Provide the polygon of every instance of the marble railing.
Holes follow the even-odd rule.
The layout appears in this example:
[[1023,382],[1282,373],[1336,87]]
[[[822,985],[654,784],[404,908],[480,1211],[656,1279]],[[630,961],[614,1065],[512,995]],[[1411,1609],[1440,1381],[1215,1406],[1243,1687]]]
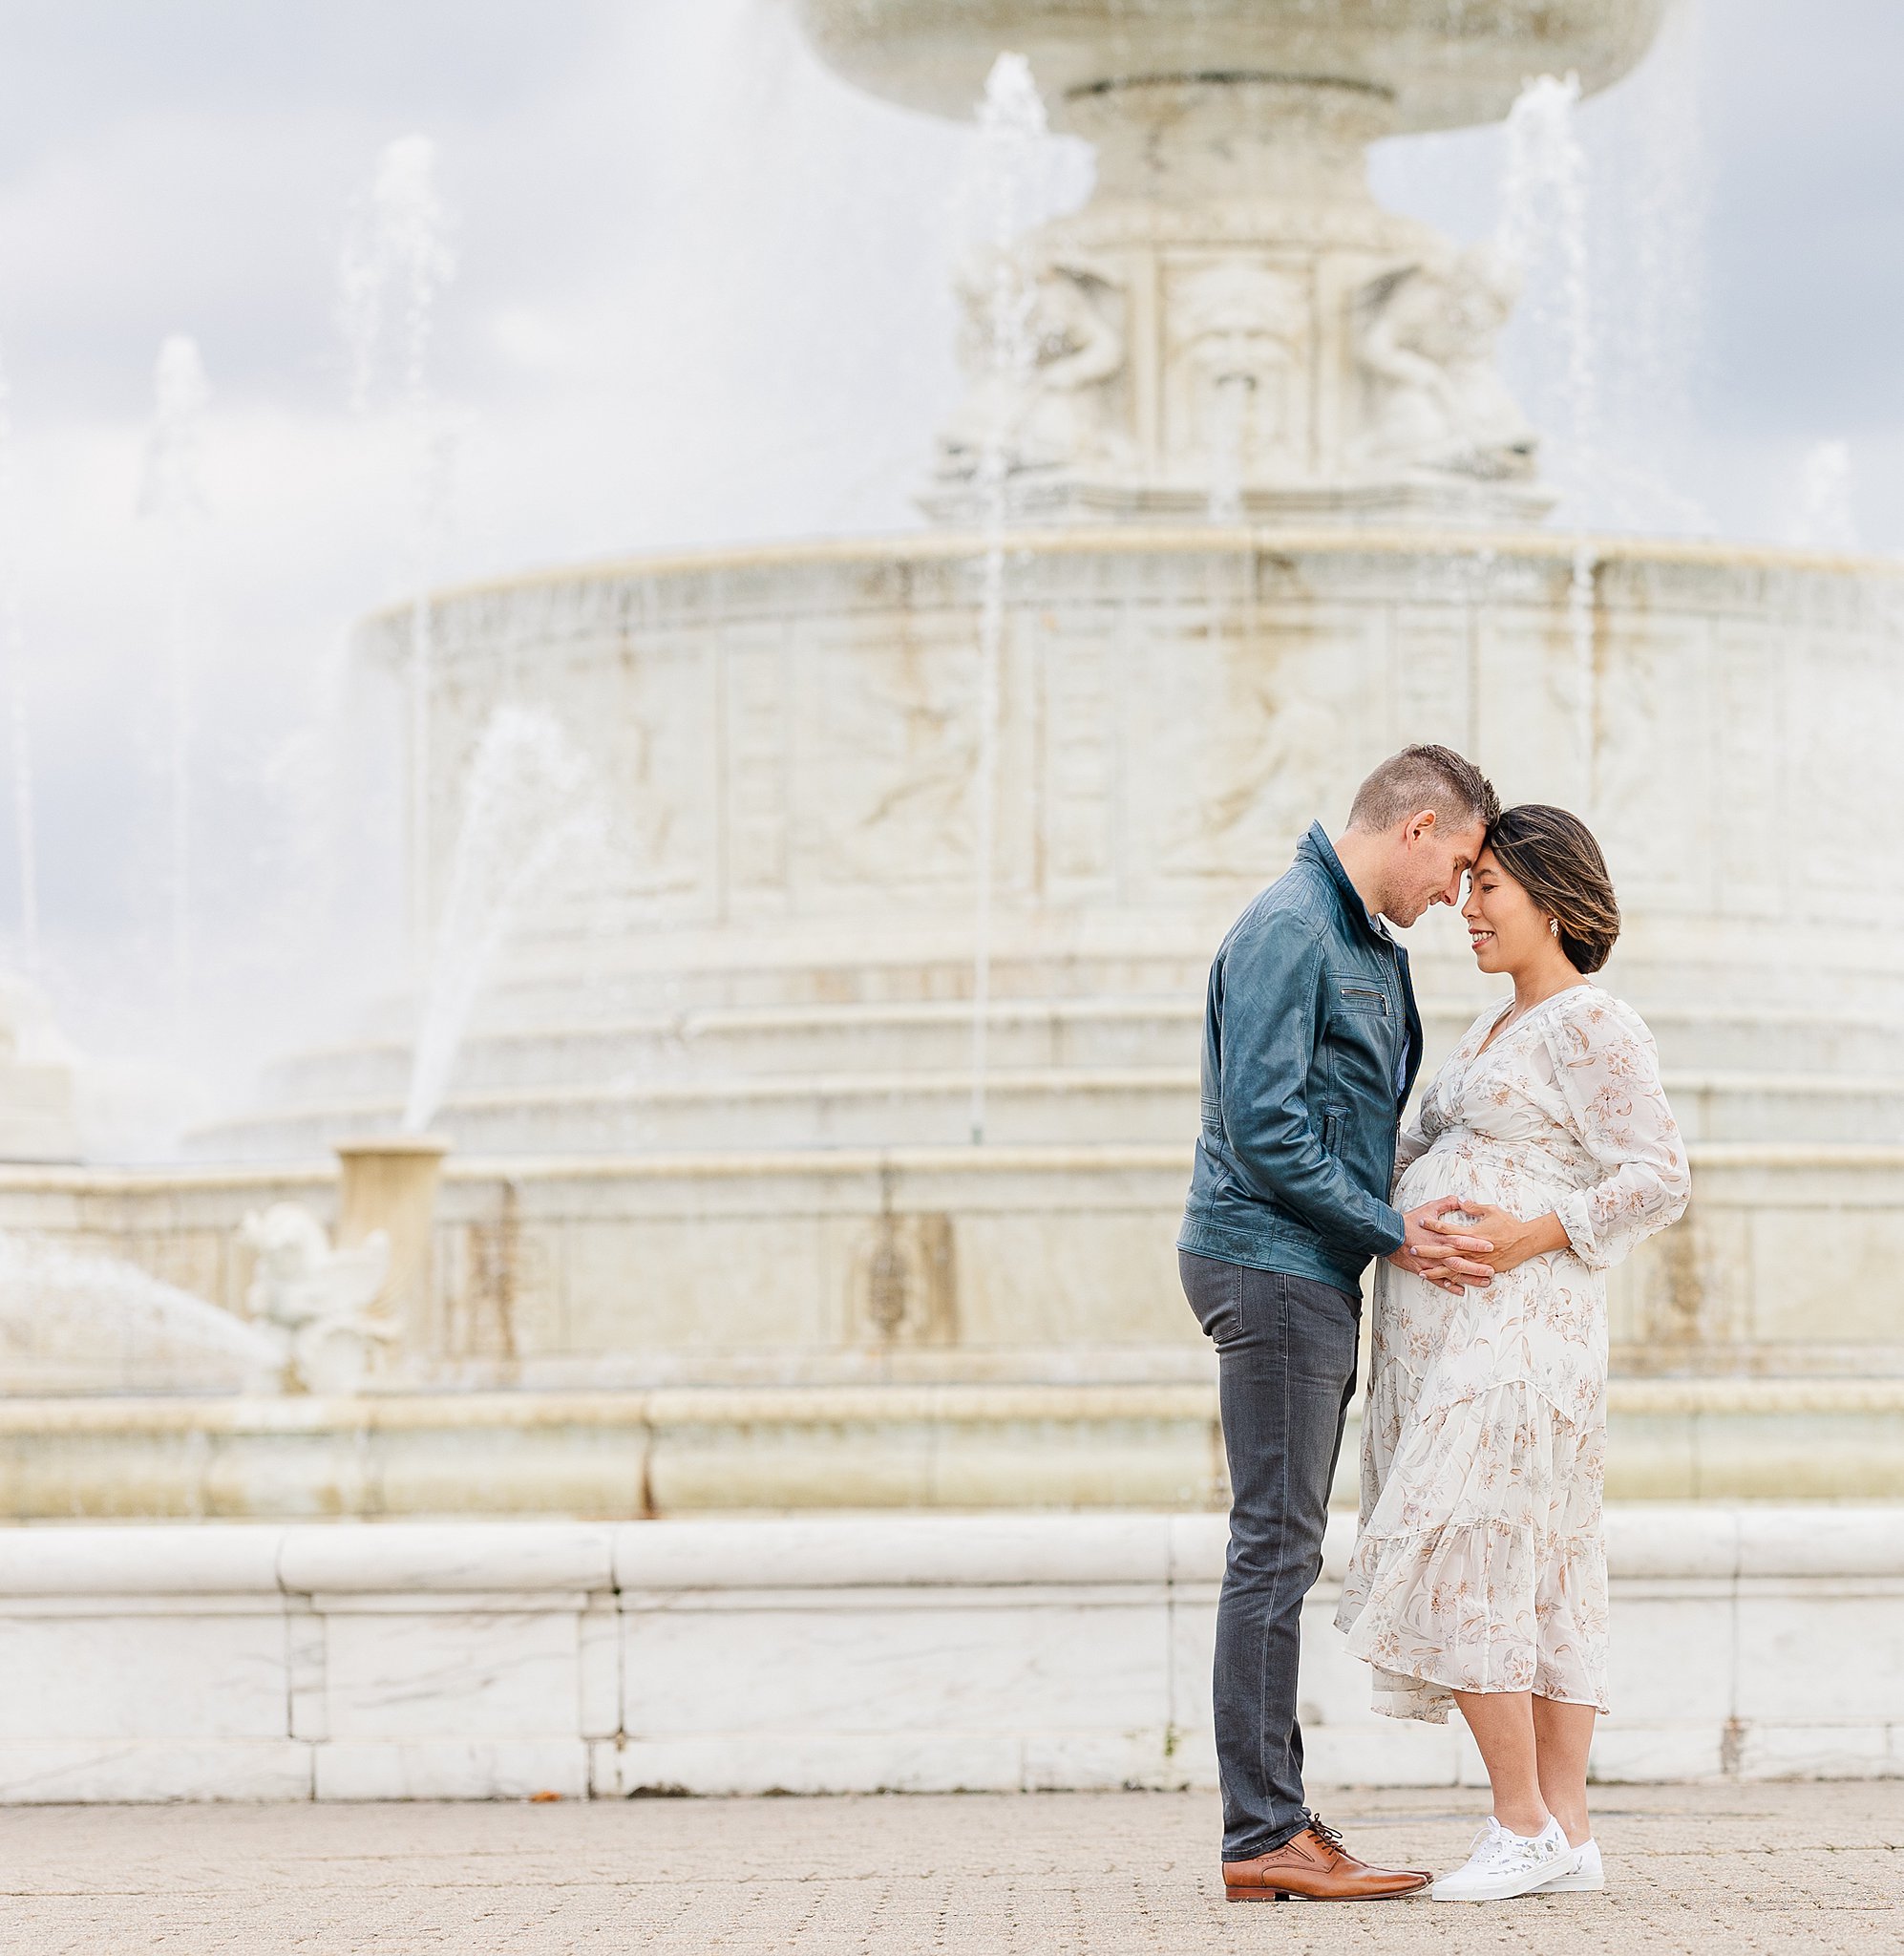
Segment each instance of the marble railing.
[[[28,1528],[0,1533],[0,1798],[11,1802],[134,1799],[601,1797],[643,1793],[1204,1786],[1214,1779],[1207,1673],[1225,1528],[1217,1516],[1121,1515],[648,1522]],[[1876,1776],[1904,1772],[1904,1508],[1644,1507],[1611,1512],[1614,1711],[1596,1740],[1598,1778]],[[1479,1767],[1459,1729],[1388,1724],[1368,1712],[1367,1680],[1327,1624],[1350,1531],[1338,1520],[1305,1626],[1303,1716],[1315,1783],[1470,1784]]]

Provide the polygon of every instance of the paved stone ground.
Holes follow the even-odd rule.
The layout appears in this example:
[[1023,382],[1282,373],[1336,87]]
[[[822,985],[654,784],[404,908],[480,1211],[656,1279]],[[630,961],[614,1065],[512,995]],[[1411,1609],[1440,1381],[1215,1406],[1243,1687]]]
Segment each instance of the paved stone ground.
[[[1536,1952],[1540,1955],[1788,1956],[1796,1951],[1904,1951],[1904,1782],[1850,1785],[1604,1788],[1596,1826],[1609,1864],[1609,1892],[1487,1904],[1225,1904],[1214,1860],[1216,1806],[1211,1797],[1139,1794],[549,1804],[11,1809],[0,1814],[0,1950],[31,1956],[161,1951],[186,1956],[454,1951],[466,1956],[556,1956],[556,1951],[771,1952],[1067,1956],[1206,1952]],[[1484,1796],[1443,1792],[1344,1793],[1316,1803],[1371,1858],[1446,1867],[1462,1860]]]

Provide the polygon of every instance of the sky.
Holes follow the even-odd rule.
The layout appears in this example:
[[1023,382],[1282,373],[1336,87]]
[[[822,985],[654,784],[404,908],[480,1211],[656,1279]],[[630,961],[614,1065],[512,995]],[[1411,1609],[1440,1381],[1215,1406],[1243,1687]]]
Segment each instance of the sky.
[[[949,284],[968,133],[860,96],[807,55],[778,0],[0,0],[0,350],[10,388],[19,635],[0,631],[0,700],[25,702],[41,918],[39,977],[69,1034],[91,1050],[175,1056],[227,1098],[258,1054],[345,1025],[395,971],[398,865],[392,690],[349,656],[351,621],[406,590],[413,482],[392,367],[356,410],[336,301],[339,250],[387,142],[415,133],[433,141],[456,266],[432,315],[428,378],[451,444],[447,523],[433,569],[445,581],[672,545],[906,527],[934,426],[958,399]],[[1636,75],[1579,112],[1590,174],[1595,379],[1610,520],[1775,540],[1830,530],[1876,552],[1904,547],[1904,11],[1892,0],[1704,0]],[[1467,238],[1497,223],[1504,141],[1487,130],[1382,145],[1372,174],[1383,199]],[[177,333],[195,340],[209,382],[192,513],[172,526],[146,512],[158,350]],[[191,677],[189,976],[173,998],[170,662],[180,647]],[[1553,311],[1535,279],[1506,364],[1539,422],[1559,413]],[[0,734],[0,958],[23,960],[11,736]],[[1804,489],[1835,441],[1850,463],[1842,508]]]

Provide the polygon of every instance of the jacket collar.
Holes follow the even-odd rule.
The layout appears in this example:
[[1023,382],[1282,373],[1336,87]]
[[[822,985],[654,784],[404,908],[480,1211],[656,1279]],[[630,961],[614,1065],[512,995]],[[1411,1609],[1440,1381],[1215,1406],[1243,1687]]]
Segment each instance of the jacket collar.
[[1297,860],[1309,861],[1322,870],[1331,882],[1344,918],[1386,946],[1399,947],[1381,923],[1371,914],[1350,880],[1320,820],[1312,823],[1296,851]]

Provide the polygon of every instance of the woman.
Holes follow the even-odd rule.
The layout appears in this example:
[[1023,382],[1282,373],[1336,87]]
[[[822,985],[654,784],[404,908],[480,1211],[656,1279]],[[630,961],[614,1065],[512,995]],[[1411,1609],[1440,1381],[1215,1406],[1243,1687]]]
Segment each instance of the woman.
[[1558,808],[1525,804],[1500,816],[1473,870],[1464,912],[1479,968],[1513,979],[1513,1000],[1483,1011],[1435,1078],[1399,1146],[1396,1203],[1406,1209],[1452,1194],[1463,1200],[1443,1226],[1488,1240],[1495,1281],[1478,1288],[1433,1281],[1401,1253],[1378,1270],[1364,1440],[1362,1521],[1337,1620],[1354,1653],[1375,1667],[1375,1708],[1390,1715],[1445,1723],[1451,1699],[1471,1728],[1490,1775],[1493,1814],[1466,1867],[1435,1883],[1435,1899],[1486,1901],[1544,1889],[1604,1886],[1585,1806],[1588,1748],[1605,1699],[1606,1590],[1602,1502],[1607,1335],[1603,1270],[1683,1212],[1690,1188],[1685,1152],[1659,1079],[1654,1041],[1637,1012],[1588,980],[1612,951],[1620,919],[1600,849],[1582,821]]

